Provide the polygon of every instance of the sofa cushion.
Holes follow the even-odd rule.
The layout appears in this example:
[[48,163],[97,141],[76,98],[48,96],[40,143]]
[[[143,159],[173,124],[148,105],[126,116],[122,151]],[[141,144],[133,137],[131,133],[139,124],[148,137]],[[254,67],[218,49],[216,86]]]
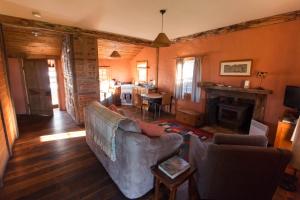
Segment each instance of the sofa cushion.
[[165,128],[161,126],[159,126],[156,124],[146,122],[139,120],[137,120],[137,124],[138,123],[140,128],[141,128],[143,134],[148,136],[151,137],[159,137],[164,134],[164,130]]
[[119,124],[119,128],[120,128],[124,131],[130,132],[141,133],[141,128],[140,128],[138,123],[135,121],[128,118],[124,120],[122,120]]

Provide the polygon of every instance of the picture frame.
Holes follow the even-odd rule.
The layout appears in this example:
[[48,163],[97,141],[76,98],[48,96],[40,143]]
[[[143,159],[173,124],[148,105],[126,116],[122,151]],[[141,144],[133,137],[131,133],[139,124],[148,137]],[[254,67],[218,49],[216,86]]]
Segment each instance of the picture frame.
[[236,60],[234,61],[222,61],[220,64],[220,75],[223,76],[251,76],[252,60]]

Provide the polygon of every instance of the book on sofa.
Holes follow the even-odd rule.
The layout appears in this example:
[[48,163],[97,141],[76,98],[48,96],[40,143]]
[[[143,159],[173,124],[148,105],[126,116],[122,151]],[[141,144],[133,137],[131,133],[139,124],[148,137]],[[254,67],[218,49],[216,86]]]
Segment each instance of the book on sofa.
[[176,178],[178,176],[190,168],[190,164],[183,159],[178,156],[175,156],[163,162],[158,166],[160,170],[170,177],[172,179]]

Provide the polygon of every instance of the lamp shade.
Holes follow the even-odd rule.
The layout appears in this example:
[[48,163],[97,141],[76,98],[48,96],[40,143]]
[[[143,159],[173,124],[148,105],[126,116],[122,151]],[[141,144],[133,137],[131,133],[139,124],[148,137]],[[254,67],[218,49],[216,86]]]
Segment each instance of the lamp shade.
[[153,40],[152,46],[155,47],[167,47],[171,45],[171,42],[165,33],[161,32],[161,34],[160,32],[154,41]]
[[121,57],[121,56],[118,51],[114,50],[111,54],[110,57],[116,58]]
[[296,126],[294,130],[293,135],[291,139],[292,143],[292,157],[291,164],[295,169],[300,170],[300,116],[297,122]]

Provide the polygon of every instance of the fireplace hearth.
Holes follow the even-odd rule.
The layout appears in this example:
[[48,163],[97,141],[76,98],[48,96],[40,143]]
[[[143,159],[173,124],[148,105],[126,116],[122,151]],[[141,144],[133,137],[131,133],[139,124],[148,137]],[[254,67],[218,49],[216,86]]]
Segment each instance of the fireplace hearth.
[[222,86],[203,86],[206,93],[205,120],[207,125],[218,125],[222,126],[236,130],[241,130],[248,133],[252,117],[253,118],[259,121],[264,121],[264,113],[267,100],[267,96],[273,92],[269,90],[261,90],[251,89],[237,88]]

